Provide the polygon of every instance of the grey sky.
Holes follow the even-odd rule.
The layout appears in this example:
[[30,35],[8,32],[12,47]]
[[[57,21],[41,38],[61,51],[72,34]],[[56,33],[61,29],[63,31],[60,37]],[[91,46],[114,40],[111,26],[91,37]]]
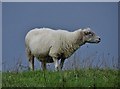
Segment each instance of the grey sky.
[[4,2],[118,2],[120,0],[56,0],[58,1],[54,0],[1,0]]
[[1,53],[0,60],[0,70],[2,70],[2,3],[0,3],[0,14],[1,12],[0,17],[0,55]]
[[[0,72],[2,69],[2,3],[0,1]],[[2,86],[2,73],[0,73],[0,89]]]
[[79,57],[87,55],[91,55],[97,51],[99,55],[106,54],[104,55],[110,54],[110,58],[114,56],[116,59],[118,56],[118,8],[117,3],[28,3],[22,2],[24,3],[4,3],[2,4],[3,8],[2,7],[3,13],[2,12],[3,18],[2,23],[3,28],[2,37],[3,53],[2,58],[3,56],[3,62],[5,62],[7,67],[6,69],[16,65],[15,64],[19,58],[20,57],[25,65],[27,65],[27,59],[25,53],[24,38],[27,32],[33,28],[38,27],[49,27],[55,29],[65,29],[71,31],[73,31],[79,28],[88,27],[88,26],[92,29],[100,36],[102,40],[100,44],[87,44],[77,51],[79,55],[77,56]]

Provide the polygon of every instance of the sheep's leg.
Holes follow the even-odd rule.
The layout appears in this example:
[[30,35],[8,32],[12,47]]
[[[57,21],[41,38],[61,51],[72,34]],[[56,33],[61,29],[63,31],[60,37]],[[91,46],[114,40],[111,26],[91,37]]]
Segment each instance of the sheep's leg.
[[32,55],[30,50],[28,49],[30,48],[26,48],[26,53],[28,58],[29,64],[29,68],[30,70],[34,70],[34,56]]
[[65,59],[61,59],[60,64],[60,66],[61,70],[62,70]]
[[55,67],[56,72],[57,71],[60,70],[59,60],[55,58],[53,58],[54,63]]
[[34,56],[31,55],[29,59],[29,66],[30,70],[34,71]]
[[50,48],[49,56],[52,57],[53,61],[54,61],[55,69],[56,71],[60,70],[60,67],[58,57],[58,56],[57,52],[58,54],[57,49],[59,48],[55,48],[54,46]]
[[46,70],[46,62],[41,62],[41,66],[43,70]]

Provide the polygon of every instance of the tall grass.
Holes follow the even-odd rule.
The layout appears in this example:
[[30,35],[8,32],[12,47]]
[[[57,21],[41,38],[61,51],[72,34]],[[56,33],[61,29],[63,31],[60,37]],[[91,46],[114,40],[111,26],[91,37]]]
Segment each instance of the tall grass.
[[[70,59],[67,59],[65,65],[64,63],[63,71],[59,71],[59,72],[49,70],[51,67],[52,66],[48,65],[48,69],[47,71],[41,71],[37,69],[34,72],[28,71],[28,66],[24,66],[22,63],[22,62],[21,58],[19,58],[16,64],[11,71],[3,72],[2,81],[2,86],[5,87],[119,87],[119,83],[118,72],[119,72],[117,62],[115,58],[114,57],[110,58],[109,55],[106,58],[104,54],[100,55],[97,54],[97,52],[90,55],[89,55],[86,57],[80,59],[76,56],[79,55],[75,53]],[[110,60],[108,61],[105,60]],[[67,61],[68,60],[70,61]],[[5,67],[5,64],[4,65]]]
[[[117,58],[110,56],[109,52],[108,55],[106,55],[103,53],[104,54],[99,54],[96,52],[86,56],[82,58],[83,57],[79,58],[79,54],[76,52],[68,59],[66,59],[63,67],[63,70],[80,69],[92,68],[105,69],[118,69],[118,58]],[[15,72],[25,71],[29,69],[28,66],[29,65],[24,65],[22,61],[22,57],[20,57],[17,59],[14,60],[18,60],[12,68],[9,66],[7,62],[3,62],[2,67],[3,65],[3,72],[4,70],[11,71],[17,71]],[[53,69],[54,63],[49,63],[51,64],[47,64],[47,66],[48,70]],[[37,68],[41,66],[37,66],[36,69],[39,69]],[[10,69],[7,69],[8,68]]]

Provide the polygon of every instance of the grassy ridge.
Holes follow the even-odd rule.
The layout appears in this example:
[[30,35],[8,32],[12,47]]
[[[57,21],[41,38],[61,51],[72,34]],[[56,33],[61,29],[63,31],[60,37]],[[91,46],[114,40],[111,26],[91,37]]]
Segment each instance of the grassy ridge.
[[58,72],[46,71],[33,71],[35,72],[29,71],[19,73],[11,72],[12,73],[6,72],[8,73],[2,73],[2,86],[5,87],[118,87],[118,81],[119,83],[118,74],[118,70],[110,70],[104,69],[106,70],[94,69],[84,69],[80,70],[70,70]]

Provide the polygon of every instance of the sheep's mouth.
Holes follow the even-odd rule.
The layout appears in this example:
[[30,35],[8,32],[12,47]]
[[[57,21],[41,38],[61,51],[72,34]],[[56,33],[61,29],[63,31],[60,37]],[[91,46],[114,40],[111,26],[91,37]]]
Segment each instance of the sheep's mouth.
[[102,40],[100,39],[100,38],[93,41],[89,41],[89,43],[98,43]]
[[96,42],[97,43],[101,42],[100,41],[100,40]]
[[96,44],[100,42],[100,40],[95,40],[97,41],[87,41],[87,43],[96,43]]
[[100,40],[96,40],[98,41],[92,42],[97,44],[100,43]]

